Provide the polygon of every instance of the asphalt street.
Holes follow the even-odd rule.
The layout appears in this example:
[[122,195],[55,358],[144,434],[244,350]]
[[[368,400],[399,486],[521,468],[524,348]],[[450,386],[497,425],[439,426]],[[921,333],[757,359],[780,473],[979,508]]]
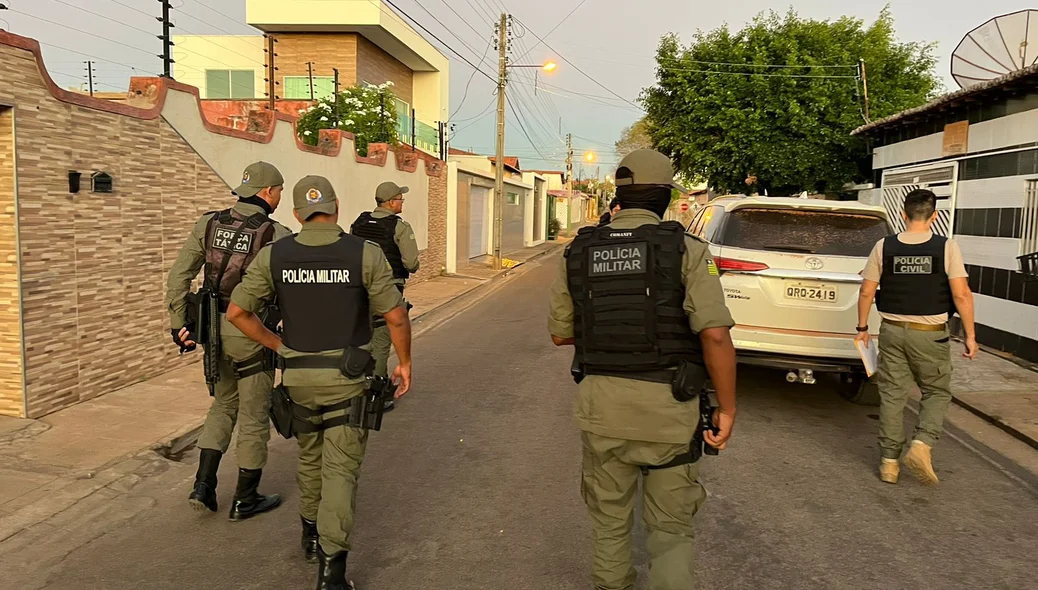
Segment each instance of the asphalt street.
[[[569,376],[570,351],[554,349],[546,331],[546,291],[559,259],[552,257],[527,267],[494,293],[415,341],[414,389],[387,418],[383,430],[371,436],[360,482],[357,522],[348,570],[360,590],[590,589],[590,527],[579,493],[580,446],[571,413],[575,388]],[[698,587],[706,589],[1034,589],[1038,565],[1038,497],[960,442],[945,438],[934,452],[941,487],[926,489],[905,474],[897,487],[877,481],[876,409],[848,404],[824,381],[814,386],[788,385],[777,371],[741,371],[737,427],[727,452],[705,459],[701,473],[711,497],[696,519]],[[240,524],[225,519],[234,485],[233,457],[221,467],[219,514],[198,516],[185,502],[198,453],[132,493],[151,496],[155,506],[56,563],[39,563],[37,586],[52,589],[312,589],[316,570],[301,559],[293,442],[274,437],[262,491],[282,493],[286,503],[277,511]]]

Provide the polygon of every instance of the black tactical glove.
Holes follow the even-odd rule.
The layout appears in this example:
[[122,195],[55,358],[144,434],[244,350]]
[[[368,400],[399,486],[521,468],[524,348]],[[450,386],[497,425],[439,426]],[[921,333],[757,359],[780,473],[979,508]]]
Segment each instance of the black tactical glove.
[[181,329],[170,329],[173,341],[176,345],[180,347],[180,353],[190,352],[196,350],[195,337],[193,333],[194,328],[192,324],[183,326],[188,330],[187,340],[191,341],[192,345],[186,345],[181,339],[179,335]]

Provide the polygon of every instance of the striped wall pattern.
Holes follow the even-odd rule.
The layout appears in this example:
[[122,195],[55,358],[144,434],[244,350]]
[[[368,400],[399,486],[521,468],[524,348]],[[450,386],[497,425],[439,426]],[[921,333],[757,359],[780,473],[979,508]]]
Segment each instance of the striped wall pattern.
[[[889,187],[883,187],[883,205],[887,212],[893,231],[897,233],[904,231],[905,225],[901,214],[903,210],[905,196],[911,191],[922,187],[922,185],[905,185]],[[947,237],[951,236],[952,212],[951,208],[941,208],[942,199],[938,201],[938,217],[932,229],[936,234]]]
[[15,165],[14,108],[0,107],[0,415],[19,416],[24,415],[24,392],[22,354],[21,306],[19,284],[19,259],[18,254],[15,179]]
[[[32,53],[0,44],[0,101],[16,105],[18,198],[20,235],[22,319],[25,357],[25,392],[28,402],[27,417],[38,417],[197,360],[195,355],[179,356],[170,339],[164,299],[166,273],[199,214],[230,203],[229,188],[161,118],[148,121],[59,102],[45,86]],[[107,194],[90,193],[89,176],[93,171],[106,171],[114,177],[114,192]],[[85,183],[79,194],[69,194],[68,170],[82,171]],[[10,404],[2,404],[0,412],[12,414]]]

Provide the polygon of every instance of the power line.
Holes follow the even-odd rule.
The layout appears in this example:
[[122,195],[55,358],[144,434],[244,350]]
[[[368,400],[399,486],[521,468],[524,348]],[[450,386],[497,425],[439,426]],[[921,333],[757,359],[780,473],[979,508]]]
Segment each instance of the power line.
[[158,15],[148,13],[130,5],[124,3],[118,0],[107,0],[109,1],[149,17],[154,18]]
[[549,158],[545,157],[536,144],[531,138],[524,125],[521,118],[518,114],[513,103],[509,102],[509,106],[516,119],[516,121],[524,135],[533,147],[542,160],[548,160]]
[[[547,38],[553,33],[563,24],[580,8],[585,4],[587,0],[581,0],[578,4],[560,21],[547,33],[543,36]],[[522,59],[540,44],[534,44],[534,46],[529,49],[517,59]]]
[[556,50],[528,26],[524,22],[524,27],[528,30],[544,45],[575,69],[590,80],[611,94],[634,107],[641,109],[634,103],[618,94],[585,72],[578,66],[572,62]]
[[[205,4],[205,3],[195,0],[193,0],[194,3],[199,5],[208,10],[219,15],[236,24],[246,26],[250,28],[255,28],[241,22],[241,21]],[[215,29],[224,30],[217,27],[213,25]],[[181,7],[177,7],[177,9],[181,8],[183,5],[182,3]]]
[[111,39],[80,29],[41,17],[31,14],[22,12],[9,8],[9,11],[41,21],[50,24],[74,31],[107,41],[137,51],[151,55],[154,55],[150,52],[134,46]]
[[[464,92],[460,102],[454,113],[450,117],[451,120],[460,111],[467,98],[470,87],[477,71],[478,70],[474,68],[466,84]],[[493,38],[489,39],[480,61],[480,67],[482,66],[493,43]]]
[[418,27],[438,41],[442,45],[465,62],[471,67],[477,70],[490,80],[496,84],[497,82],[488,74],[484,72],[457,51],[445,43],[437,36],[430,31],[423,25],[408,14],[403,11],[390,0],[383,0],[388,4],[405,16]]
[[485,33],[481,33],[474,27],[459,13],[451,6],[447,0],[440,0],[442,4],[443,4],[454,14],[479,37],[480,37]]

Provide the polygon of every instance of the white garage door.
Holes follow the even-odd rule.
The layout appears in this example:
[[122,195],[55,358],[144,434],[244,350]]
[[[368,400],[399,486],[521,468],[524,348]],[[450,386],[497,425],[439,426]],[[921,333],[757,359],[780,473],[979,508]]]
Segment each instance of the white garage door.
[[488,251],[487,234],[489,228],[487,218],[487,212],[489,201],[489,189],[473,186],[471,191],[470,206],[470,219],[469,226],[470,230],[469,253],[470,258],[486,255]]

